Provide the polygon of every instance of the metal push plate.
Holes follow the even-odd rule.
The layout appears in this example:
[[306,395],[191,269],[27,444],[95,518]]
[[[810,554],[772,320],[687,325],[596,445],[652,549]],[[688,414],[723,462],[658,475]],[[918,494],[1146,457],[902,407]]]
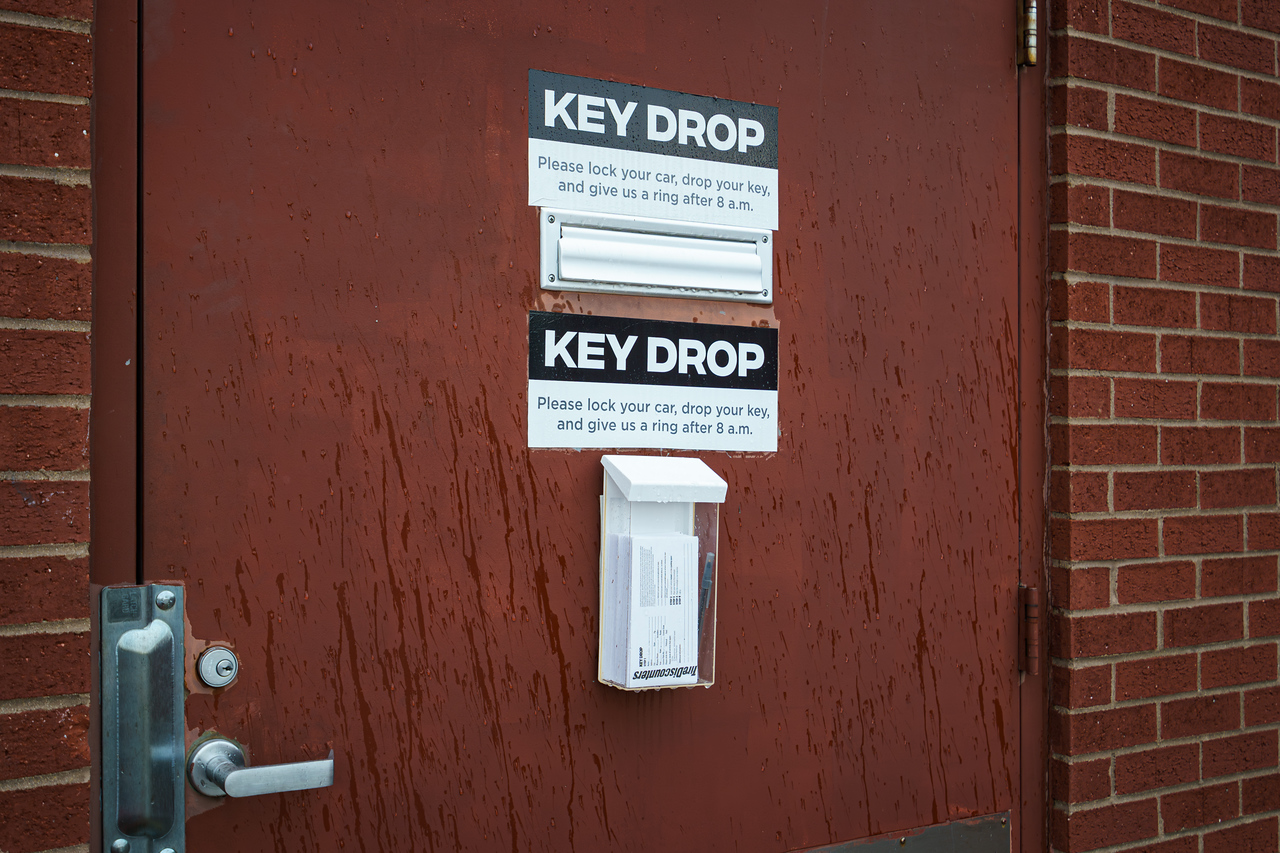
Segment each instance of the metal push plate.
[[101,664],[103,850],[115,853],[183,853],[185,848],[184,767],[184,654],[183,587],[174,585],[148,585],[137,587],[112,587],[104,589],[100,598]]

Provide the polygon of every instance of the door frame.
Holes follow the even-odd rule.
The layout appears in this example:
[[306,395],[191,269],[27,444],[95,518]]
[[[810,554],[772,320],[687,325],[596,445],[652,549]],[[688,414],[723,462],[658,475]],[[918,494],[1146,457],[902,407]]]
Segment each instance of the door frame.
[[[142,583],[139,541],[142,471],[139,384],[140,359],[145,356],[138,318],[142,299],[140,173],[141,156],[141,52],[144,24],[140,0],[96,0],[94,18],[91,117],[93,230],[93,312],[90,450],[90,575],[92,610],[91,803],[100,803],[98,596],[103,585]],[[1046,535],[1048,454],[1047,423],[1047,150],[1046,65],[1017,67],[1019,331],[1019,584],[1047,589]],[[1022,675],[1019,718],[1020,800],[1014,824],[1014,847],[1026,853],[1047,849],[1048,789],[1048,663],[1045,619],[1040,619],[1040,675]],[[91,809],[91,851],[101,848],[101,808]],[[1047,27],[1041,15],[1038,37],[1043,46]]]

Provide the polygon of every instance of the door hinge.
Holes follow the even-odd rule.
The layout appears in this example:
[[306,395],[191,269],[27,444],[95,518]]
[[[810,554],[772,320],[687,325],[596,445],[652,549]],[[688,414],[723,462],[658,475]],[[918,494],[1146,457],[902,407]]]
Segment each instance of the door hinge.
[[1037,0],[1022,0],[1022,8],[1019,18],[1019,52],[1018,65],[1037,66],[1038,58],[1037,25],[1038,14]]
[[1019,608],[1019,669],[1031,675],[1038,675],[1040,670],[1040,590],[1036,587],[1030,587],[1020,584],[1018,588]]

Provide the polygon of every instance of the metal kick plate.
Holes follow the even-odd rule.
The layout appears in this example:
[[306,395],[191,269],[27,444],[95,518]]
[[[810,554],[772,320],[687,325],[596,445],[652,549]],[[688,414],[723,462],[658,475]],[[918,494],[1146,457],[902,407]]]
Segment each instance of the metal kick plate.
[[1011,844],[1010,813],[1005,812],[916,829],[877,838],[852,841],[808,849],[803,853],[1009,853]]
[[118,853],[184,853],[185,847],[184,631],[182,586],[149,585],[137,587],[112,587],[102,590],[100,617],[101,641],[102,779],[103,850]]

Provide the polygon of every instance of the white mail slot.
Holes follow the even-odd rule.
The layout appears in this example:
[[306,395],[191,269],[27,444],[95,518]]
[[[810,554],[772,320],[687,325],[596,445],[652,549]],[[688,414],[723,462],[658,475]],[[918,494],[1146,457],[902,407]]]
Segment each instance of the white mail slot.
[[692,223],[542,209],[542,282],[545,289],[625,293],[768,303],[772,300],[772,250],[768,231]]

